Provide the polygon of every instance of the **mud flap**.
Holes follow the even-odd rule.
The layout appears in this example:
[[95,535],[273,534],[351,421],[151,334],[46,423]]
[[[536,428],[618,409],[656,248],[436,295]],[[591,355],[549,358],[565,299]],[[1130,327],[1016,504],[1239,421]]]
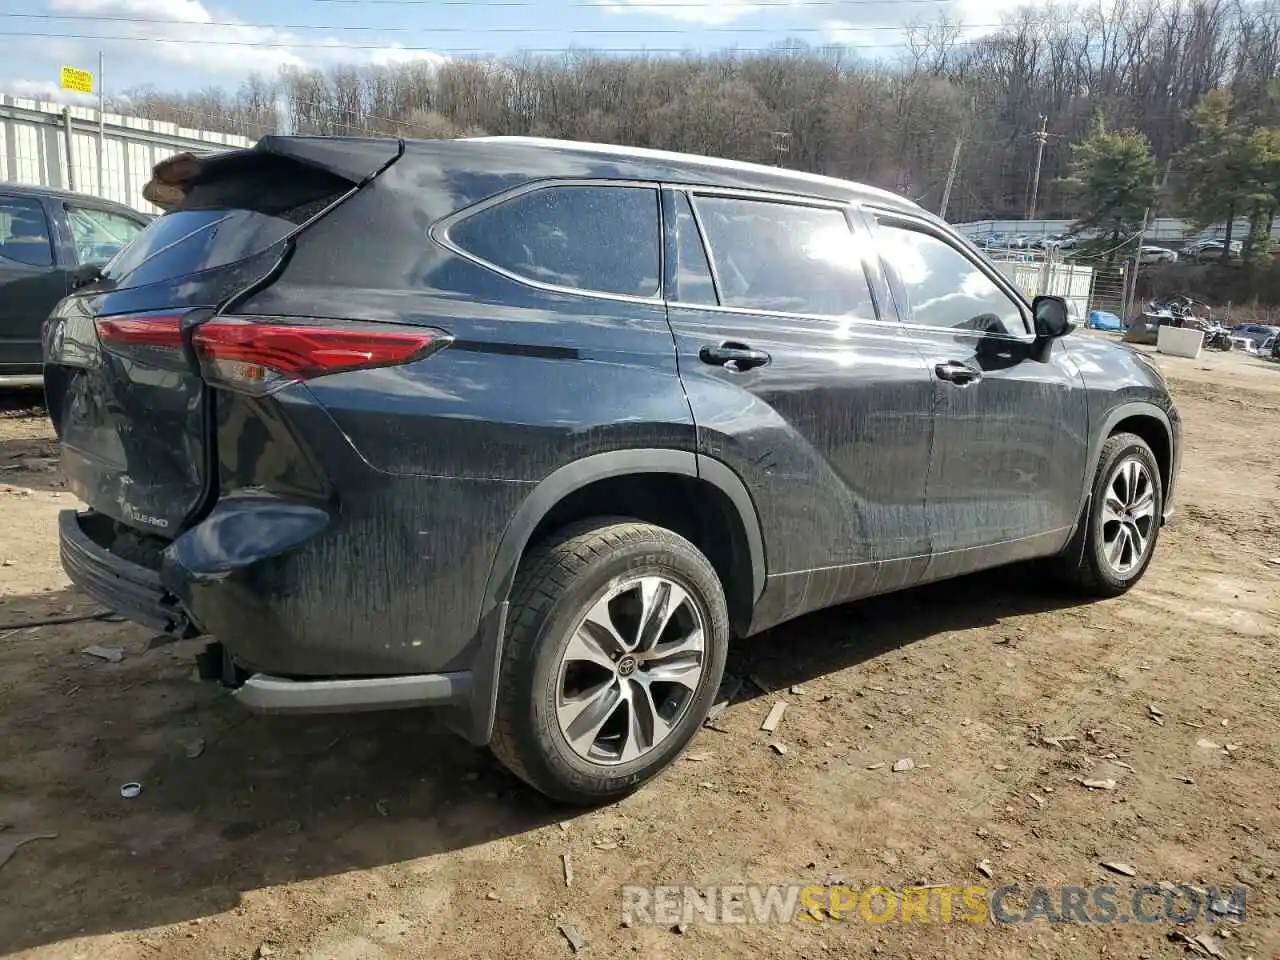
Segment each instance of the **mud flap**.
[[1092,499],[1092,490],[1086,497],[1080,516],[1077,520],[1075,529],[1066,547],[1062,552],[1061,557],[1068,567],[1075,568],[1083,562],[1085,548],[1088,535],[1090,514]]
[[448,728],[477,746],[486,746],[491,738],[495,720],[498,685],[509,605],[506,600],[492,609],[483,619],[477,632],[477,651],[471,665],[472,689],[470,704],[464,707],[446,709],[441,712],[441,719]]
[[207,643],[203,651],[196,655],[197,674],[201,680],[216,681],[229,688],[235,688],[243,684],[247,674],[235,664],[229,650],[219,641],[212,641]]

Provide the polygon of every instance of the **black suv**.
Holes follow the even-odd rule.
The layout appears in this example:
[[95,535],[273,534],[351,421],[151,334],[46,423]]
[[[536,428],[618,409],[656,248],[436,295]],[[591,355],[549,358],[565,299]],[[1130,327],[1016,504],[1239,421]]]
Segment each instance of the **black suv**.
[[64,299],[45,329],[46,389],[70,484],[91,509],[60,516],[62,563],[77,586],[127,617],[176,637],[212,635],[201,662],[256,711],[295,712],[434,706],[536,788],[564,801],[598,802],[633,790],[668,764],[696,732],[719,686],[729,642],[818,608],[1015,561],[1050,557],[1072,582],[1103,596],[1128,590],[1149,565],[1177,473],[1180,424],[1160,373],[1140,354],[1072,329],[1063,300],[1029,302],[947,225],[898,196],[835,179],[728,161],[633,149],[525,139],[433,141],[267,137],[253,149],[161,163],[148,197],[171,196],[172,208],[107,266],[103,280]]

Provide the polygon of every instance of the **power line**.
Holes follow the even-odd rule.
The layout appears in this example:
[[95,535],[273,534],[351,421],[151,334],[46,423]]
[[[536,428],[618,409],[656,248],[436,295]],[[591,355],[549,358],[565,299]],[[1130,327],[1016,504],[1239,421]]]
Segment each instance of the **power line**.
[[[753,0],[734,4],[735,8],[750,12],[761,10],[793,10],[797,8],[817,8],[914,5],[951,3],[953,0],[771,0]],[[541,0],[303,0],[312,3],[353,4],[365,5],[372,4],[402,6],[421,6],[503,8],[543,7]],[[649,13],[655,10],[659,12],[685,9],[694,10],[707,9],[707,3],[684,2],[665,4],[649,8]],[[600,10],[601,4],[596,0],[578,0],[574,2],[562,3],[562,7]],[[642,12],[640,8],[635,8],[635,12]],[[5,14],[13,17],[20,14]]]
[[[172,43],[191,45],[227,46],[287,49],[365,50],[485,56],[494,54],[491,49],[478,47],[456,48],[437,46],[389,46],[385,44],[350,44],[325,41],[309,42],[283,42],[273,41],[136,36],[16,31],[0,31],[0,36],[36,39],[65,39],[107,42]],[[691,47],[639,47],[623,48],[563,47],[520,48],[520,52],[542,54],[586,53],[638,54],[683,54],[703,52]],[[832,41],[818,48],[882,50],[910,46],[910,41],[858,44]],[[733,52],[768,54],[786,52],[786,46],[748,48],[734,47]],[[982,39],[948,41],[948,47],[971,46],[986,42]],[[180,26],[199,28],[208,24],[155,21]],[[254,24],[233,24],[241,28],[253,28]],[[766,31],[784,36],[785,31]],[[641,34],[659,31],[634,31]],[[672,31],[680,34],[688,31]]]
[[[45,19],[200,27],[221,27],[264,30],[325,30],[359,32],[371,31],[493,34],[512,33],[563,33],[566,28],[555,26],[519,26],[471,27],[427,25],[410,27],[328,24],[283,24],[234,21],[180,21],[160,18],[83,15],[30,14],[0,14],[12,18]],[[709,26],[697,28],[700,33],[747,34],[771,33],[780,36],[832,32],[829,27],[801,26],[782,29],[771,27],[727,27]],[[688,33],[688,27],[660,27],[654,28],[620,27],[592,28],[583,27],[567,30],[574,35],[683,35]],[[910,25],[871,24],[866,26],[852,25],[846,28],[850,32],[904,32],[911,29]],[[957,25],[961,29],[1000,29],[1003,23]],[[103,36],[103,39],[133,39]]]

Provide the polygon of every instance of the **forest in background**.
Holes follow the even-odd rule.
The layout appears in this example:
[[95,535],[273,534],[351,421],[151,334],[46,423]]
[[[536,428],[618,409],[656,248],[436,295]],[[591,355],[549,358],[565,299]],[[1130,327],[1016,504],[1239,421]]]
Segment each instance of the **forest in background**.
[[[1090,137],[1100,116],[1110,130],[1133,129],[1145,136],[1157,169],[1167,173],[1198,135],[1192,109],[1212,90],[1227,93],[1232,111],[1255,125],[1280,126],[1280,4],[1255,0],[1170,0],[1029,7],[1005,17],[1003,29],[977,40],[965,40],[962,25],[944,18],[910,27],[904,52],[871,62],[854,49],[784,42],[766,51],[619,56],[577,49],[560,55],[307,70],[251,77],[236,90],[212,89],[182,94],[151,88],[130,90],[118,107],[136,115],[255,137],[272,132],[443,137],[477,133],[549,136],[679,150],[770,163],[863,181],[895,190],[937,209],[958,137],[965,140],[947,216],[954,221],[1024,216],[1029,201],[1037,131],[1048,128],[1036,215],[1076,219],[1081,213],[1078,188],[1072,184],[1072,145]],[[1165,184],[1155,213],[1176,215],[1175,184]]]

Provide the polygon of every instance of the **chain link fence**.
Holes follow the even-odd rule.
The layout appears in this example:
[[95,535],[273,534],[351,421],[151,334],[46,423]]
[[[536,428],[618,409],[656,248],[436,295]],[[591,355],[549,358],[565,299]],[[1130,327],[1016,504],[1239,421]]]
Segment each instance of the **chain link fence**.
[[1061,296],[1067,301],[1072,314],[1083,321],[1092,309],[1113,309],[1110,307],[1097,307],[1094,302],[1095,270],[1090,266],[1067,262],[1053,255],[1035,255],[1025,252],[1010,256],[995,252],[989,255],[997,269],[1029,298],[1044,295]]

